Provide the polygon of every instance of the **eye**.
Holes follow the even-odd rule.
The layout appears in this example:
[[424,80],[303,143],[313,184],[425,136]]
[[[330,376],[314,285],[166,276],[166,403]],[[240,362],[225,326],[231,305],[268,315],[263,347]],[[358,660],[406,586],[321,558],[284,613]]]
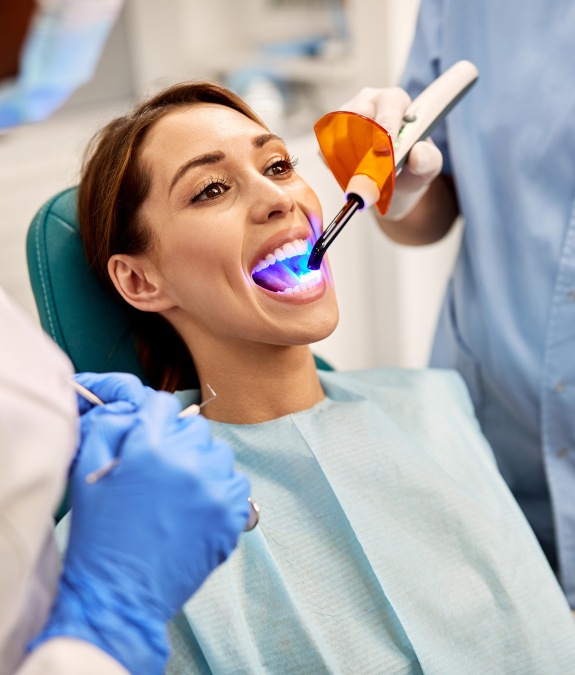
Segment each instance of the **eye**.
[[294,169],[297,163],[297,158],[291,156],[287,156],[277,160],[276,160],[268,167],[264,173],[264,175],[277,176],[284,176],[290,174]]
[[218,179],[209,178],[202,186],[199,191],[190,199],[191,203],[195,203],[208,201],[216,199],[220,197],[228,191],[230,187],[224,178],[216,178]]

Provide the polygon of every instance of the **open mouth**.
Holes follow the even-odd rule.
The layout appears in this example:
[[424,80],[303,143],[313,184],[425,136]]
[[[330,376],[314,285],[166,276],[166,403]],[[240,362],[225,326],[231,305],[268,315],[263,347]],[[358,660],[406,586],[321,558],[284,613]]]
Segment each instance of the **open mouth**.
[[307,266],[311,250],[311,245],[308,241],[301,239],[296,239],[276,249],[257,263],[252,273],[252,278],[257,285],[267,290],[277,293],[299,293],[318,285],[321,281],[322,275],[320,270],[310,271]]

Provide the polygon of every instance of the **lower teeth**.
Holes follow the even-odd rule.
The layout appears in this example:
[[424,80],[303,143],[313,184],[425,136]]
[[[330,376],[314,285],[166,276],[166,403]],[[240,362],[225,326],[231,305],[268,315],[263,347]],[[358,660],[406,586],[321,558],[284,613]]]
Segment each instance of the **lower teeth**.
[[283,294],[290,294],[299,293],[309,289],[315,286],[319,283],[319,278],[315,279],[317,280],[307,282],[303,284],[299,284],[293,287],[286,288],[285,290],[277,292]]

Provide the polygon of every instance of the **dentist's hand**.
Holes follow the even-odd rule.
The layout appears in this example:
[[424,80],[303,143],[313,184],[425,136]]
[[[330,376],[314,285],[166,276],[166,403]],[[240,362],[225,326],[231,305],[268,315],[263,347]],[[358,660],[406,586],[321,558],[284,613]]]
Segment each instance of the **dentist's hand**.
[[[153,389],[143,385],[139,378],[132,374],[119,372],[103,373],[84,372],[74,375],[75,380],[106,404],[107,410],[117,413],[130,413],[140,409],[147,396],[155,393]],[[85,414],[98,406],[77,393],[78,412],[80,417],[79,424],[78,444],[76,454],[70,466],[69,471],[70,476],[74,473],[86,433],[94,418]],[[117,434],[110,419],[107,424],[108,434],[112,435]],[[126,426],[126,419],[116,415],[116,424]],[[118,447],[120,435],[113,442]]]
[[[107,405],[118,402],[124,402],[130,405],[125,406],[126,411],[139,409],[147,395],[154,392],[151,388],[144,386],[138,377],[132,374],[115,372],[111,373],[100,373],[85,372],[74,375],[76,381],[94,394]],[[83,415],[95,406],[82,396],[78,394],[78,404],[79,414]]]
[[[430,139],[415,144],[408,155],[408,159],[396,181],[392,200],[385,219],[400,220],[414,208],[426,192],[432,182],[441,172],[443,161],[441,153]],[[340,109],[357,113],[374,120],[390,134],[394,143],[396,142],[405,111],[411,102],[409,95],[398,86],[380,89],[364,88],[354,97],[342,105]]]
[[[224,561],[234,548],[248,518],[249,483],[246,477],[234,471],[232,449],[224,443],[213,440],[208,422],[202,417],[176,418],[181,407],[174,395],[145,389],[140,399],[137,382],[130,401],[116,401],[104,406],[96,406],[81,417],[82,441],[72,485],[72,517],[70,538],[58,595],[48,625],[34,643],[33,647],[55,636],[75,637],[96,644],[134,673],[162,673],[167,656],[167,623],[218,564]],[[120,457],[120,464],[94,484],[87,484],[86,475]],[[104,387],[97,388],[90,388],[104,399]]]

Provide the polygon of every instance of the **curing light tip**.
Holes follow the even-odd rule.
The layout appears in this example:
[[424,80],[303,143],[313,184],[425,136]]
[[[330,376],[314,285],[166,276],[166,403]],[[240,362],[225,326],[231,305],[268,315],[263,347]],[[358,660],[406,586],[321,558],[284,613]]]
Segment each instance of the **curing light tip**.
[[312,249],[308,262],[308,270],[319,270],[323,258],[328,248],[338,235],[354,213],[359,209],[363,208],[364,202],[361,197],[354,194],[349,194],[347,202],[341,210],[319,238]]

